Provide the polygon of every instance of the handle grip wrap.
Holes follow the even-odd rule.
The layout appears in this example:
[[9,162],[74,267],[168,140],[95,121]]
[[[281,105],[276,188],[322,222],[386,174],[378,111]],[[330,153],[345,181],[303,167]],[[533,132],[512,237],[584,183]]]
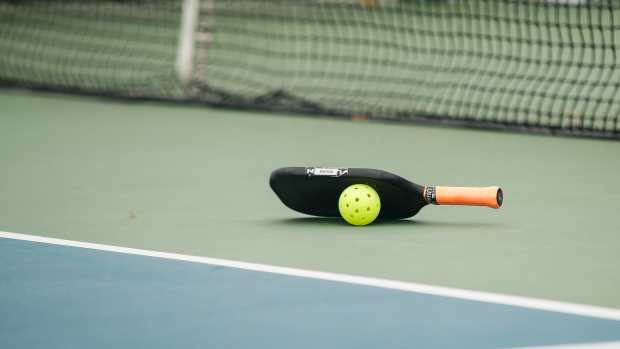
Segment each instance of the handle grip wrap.
[[496,186],[486,187],[458,187],[436,186],[428,186],[425,191],[425,195],[429,203],[440,205],[456,205],[479,206],[484,206],[494,208],[500,208],[503,202],[503,192],[501,188]]

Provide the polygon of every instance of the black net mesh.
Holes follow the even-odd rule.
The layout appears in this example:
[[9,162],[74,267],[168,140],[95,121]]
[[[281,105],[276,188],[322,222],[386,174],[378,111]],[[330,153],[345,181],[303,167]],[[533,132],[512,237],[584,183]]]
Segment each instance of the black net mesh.
[[183,1],[144,0],[140,1],[30,1],[0,1],[0,80],[13,84],[121,96],[192,100],[235,107],[267,109],[366,117],[389,120],[447,123],[469,126],[513,129],[620,138],[620,73],[617,48],[620,44],[620,5],[619,1],[557,0],[285,0],[277,1],[199,0],[191,84],[181,83],[174,71],[183,9]]

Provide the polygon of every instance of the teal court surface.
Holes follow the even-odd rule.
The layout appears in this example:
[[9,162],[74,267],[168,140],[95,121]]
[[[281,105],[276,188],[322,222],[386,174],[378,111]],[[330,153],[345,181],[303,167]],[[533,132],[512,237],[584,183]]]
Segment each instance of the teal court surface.
[[[534,348],[620,348],[620,239],[618,174],[620,146],[617,142],[315,118],[141,102],[129,103],[103,99],[3,90],[0,97],[0,348]],[[268,175],[274,168],[291,165],[358,166],[393,170],[418,183],[458,185],[502,185],[506,200],[503,208],[427,207],[412,219],[352,227],[340,220],[306,217],[286,209],[268,187]]]

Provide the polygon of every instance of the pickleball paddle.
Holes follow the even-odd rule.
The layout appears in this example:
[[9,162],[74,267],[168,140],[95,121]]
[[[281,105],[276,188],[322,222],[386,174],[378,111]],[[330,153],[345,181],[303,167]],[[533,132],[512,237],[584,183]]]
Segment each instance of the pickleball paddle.
[[423,207],[429,204],[440,205],[454,205],[485,206],[493,208],[498,208],[502,205],[503,197],[502,189],[498,187],[467,187],[425,186],[413,183],[404,178],[386,171],[373,169],[359,168],[288,167],[283,167],[272,172],[270,178],[270,186],[283,203],[288,207],[296,211],[309,215],[327,217],[339,217],[338,203],[339,195],[344,189],[353,184],[366,184],[372,186],[380,196],[381,202],[381,210],[378,219],[402,219],[414,216]]

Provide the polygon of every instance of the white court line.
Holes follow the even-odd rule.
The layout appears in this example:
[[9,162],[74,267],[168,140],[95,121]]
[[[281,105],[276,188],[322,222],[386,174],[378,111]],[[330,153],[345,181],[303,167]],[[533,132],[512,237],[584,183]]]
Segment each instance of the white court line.
[[526,347],[510,348],[513,349],[620,349],[620,342],[615,341],[613,342],[602,342],[586,343],[578,344],[556,345],[546,346]]
[[444,287],[382,279],[299,269],[213,258],[147,250],[92,243],[44,237],[0,231],[0,238],[4,238],[58,245],[145,256],[199,263],[269,273],[361,285],[418,293],[497,304],[585,316],[620,321],[620,309],[608,308],[517,296]]

